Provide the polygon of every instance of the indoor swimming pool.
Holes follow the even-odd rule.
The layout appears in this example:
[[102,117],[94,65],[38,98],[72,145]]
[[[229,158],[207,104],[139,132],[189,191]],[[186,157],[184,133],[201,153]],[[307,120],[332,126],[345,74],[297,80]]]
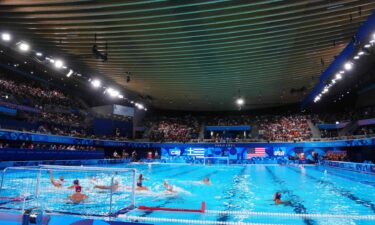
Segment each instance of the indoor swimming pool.
[[[20,170],[10,171],[5,174],[1,192],[0,207],[4,210],[21,209],[25,203],[28,207],[38,206],[51,213],[58,214],[68,214],[106,218],[108,212],[118,215],[114,220],[137,221],[154,224],[235,224],[231,222],[240,222],[247,224],[375,224],[375,176],[367,174],[363,174],[320,166],[310,166],[249,165],[211,166],[176,164],[119,164],[110,166],[106,168],[131,168],[136,169],[136,179],[141,172],[144,177],[143,186],[148,187],[149,191],[135,191],[135,207],[145,206],[159,208],[188,209],[201,209],[202,202],[206,202],[206,212],[179,212],[144,210],[137,208],[131,210],[133,178],[131,172],[86,171],[82,170],[73,172],[54,168],[44,169],[40,174],[40,189],[36,195],[32,187],[37,186],[37,173],[32,170]],[[67,188],[76,179],[80,179],[81,191],[89,197],[85,202],[78,204],[73,204],[66,199],[73,191]],[[56,188],[51,184],[49,171],[53,171],[56,180],[61,174],[65,179],[62,188]],[[117,190],[98,190],[95,185],[110,185],[112,180],[119,182],[120,186]],[[273,199],[275,192],[280,192],[286,204],[275,205]],[[165,190],[163,183],[167,180],[173,187],[173,192]],[[207,177],[212,184],[205,184],[201,181]]]

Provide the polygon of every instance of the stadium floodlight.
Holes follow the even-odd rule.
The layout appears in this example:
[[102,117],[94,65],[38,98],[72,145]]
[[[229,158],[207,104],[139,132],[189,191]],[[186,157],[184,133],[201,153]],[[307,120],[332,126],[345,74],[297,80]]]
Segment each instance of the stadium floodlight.
[[109,87],[109,88],[106,89],[106,91],[110,96],[111,97],[116,97],[120,94],[119,91],[118,91],[114,89]]
[[316,96],[314,100],[314,102],[317,102],[321,100],[319,99],[323,96],[320,94]]
[[62,60],[57,59],[56,61],[55,59],[54,66],[59,69],[63,67],[64,63]]
[[144,109],[144,108],[143,104],[139,104],[139,103],[136,105],[138,109]]
[[353,68],[353,64],[354,63],[349,62],[345,63],[344,67],[346,71],[347,69],[348,71],[352,69]]
[[323,94],[328,92],[329,90],[329,88],[327,87],[325,87],[322,92]]
[[27,43],[23,42],[20,42],[18,46],[19,50],[26,52],[27,51],[31,48],[30,47]]
[[70,69],[68,73],[67,72],[66,76],[69,77],[73,74],[73,70]]
[[358,60],[360,58],[359,55],[357,55],[353,57],[355,58],[353,59]]
[[236,100],[236,104],[240,106],[244,105],[244,99],[243,98],[239,98]]
[[359,56],[364,55],[365,52],[363,51],[362,51],[358,52],[358,54]]
[[120,94],[119,96],[118,94],[118,98],[123,99],[124,97],[124,96]]
[[336,82],[335,78],[334,80],[333,78],[331,81],[332,84],[335,84]]
[[146,111],[149,109],[145,108],[143,109]]
[[101,81],[97,79],[95,79],[91,81],[91,83],[94,88],[98,88],[101,87]]
[[339,73],[337,73],[335,77],[336,77],[337,81],[338,80],[342,79],[342,75]]
[[43,54],[39,52],[38,53],[37,51],[36,56],[40,57],[44,55]]
[[370,44],[366,44],[365,46],[364,44],[364,48],[370,48],[372,46]]
[[11,40],[11,35],[8,33],[4,33],[1,35],[2,39],[2,40],[7,42]]

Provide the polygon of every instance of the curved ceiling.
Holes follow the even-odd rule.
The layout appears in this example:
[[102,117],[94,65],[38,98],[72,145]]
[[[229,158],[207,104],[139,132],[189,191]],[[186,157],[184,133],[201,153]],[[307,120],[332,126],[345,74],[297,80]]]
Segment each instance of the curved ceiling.
[[[124,89],[133,91],[143,96],[150,96],[153,100],[149,103],[158,108],[190,110],[236,110],[234,100],[238,97],[245,98],[247,109],[274,106],[300,102],[318,81],[321,73],[344,47],[355,33],[360,25],[372,12],[375,7],[374,0],[343,0],[339,1],[319,0],[277,0],[245,1],[211,0],[181,1],[177,0],[131,1],[110,0],[102,1],[74,0],[2,0],[0,4],[0,27],[30,38],[33,44],[47,51],[69,55],[72,63],[91,73],[95,71],[100,75],[121,85]],[[91,50],[96,33],[97,43],[102,52],[105,48],[105,43],[108,43],[108,62],[102,62],[92,57]],[[131,73],[132,82],[126,83],[126,71]]]

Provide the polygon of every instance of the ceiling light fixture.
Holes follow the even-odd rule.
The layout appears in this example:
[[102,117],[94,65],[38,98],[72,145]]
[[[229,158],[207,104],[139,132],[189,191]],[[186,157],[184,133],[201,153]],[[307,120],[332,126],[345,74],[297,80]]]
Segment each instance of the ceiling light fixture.
[[344,66],[345,70],[349,70],[348,71],[352,69],[353,68],[353,64],[351,62],[347,62],[347,64],[346,62]]
[[244,99],[243,98],[239,98],[236,100],[236,104],[240,106],[244,105]]
[[102,87],[101,86],[101,81],[97,79],[95,79],[91,81],[92,86],[96,88]]
[[21,42],[20,42],[18,46],[19,49],[24,52],[28,51],[30,48],[30,47],[27,43]]
[[11,35],[8,33],[4,33],[0,36],[2,36],[2,40],[7,42],[11,40]]

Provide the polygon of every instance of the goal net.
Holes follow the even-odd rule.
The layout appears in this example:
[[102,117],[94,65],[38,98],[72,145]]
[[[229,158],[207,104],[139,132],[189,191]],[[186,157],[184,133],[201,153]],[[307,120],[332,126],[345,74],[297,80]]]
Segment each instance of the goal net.
[[203,165],[229,165],[229,158],[227,157],[205,157],[201,158],[203,159]]
[[43,166],[39,167],[9,167],[4,170],[1,177],[0,196],[0,209],[22,210],[32,208],[39,208],[48,213],[103,217],[108,216],[115,216],[133,208],[135,204],[135,169],[110,168],[71,166]]

